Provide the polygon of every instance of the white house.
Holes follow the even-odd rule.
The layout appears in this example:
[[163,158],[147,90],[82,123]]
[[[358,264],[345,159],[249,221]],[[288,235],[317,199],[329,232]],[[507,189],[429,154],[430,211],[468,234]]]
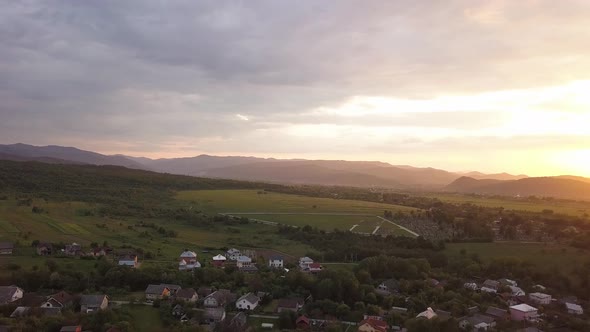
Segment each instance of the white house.
[[581,315],[585,312],[583,312],[583,308],[580,305],[573,303],[566,302],[565,304],[567,311],[570,314]]
[[200,262],[197,261],[197,255],[195,252],[185,249],[185,251],[181,253],[179,261],[179,270],[192,270],[196,268],[200,268],[201,266]]
[[128,266],[132,268],[136,268],[140,265],[139,264],[137,255],[122,255],[124,256],[120,256],[118,261],[118,265],[123,266]]
[[227,251],[227,258],[230,260],[237,260],[238,257],[241,256],[241,252],[238,249],[232,248]]
[[301,257],[299,260],[299,266],[301,270],[307,270],[309,269],[309,265],[314,263],[313,259],[312,259],[308,257]]
[[514,286],[508,286],[508,289],[509,287],[513,296],[525,296],[526,294],[520,287]]
[[22,298],[24,294],[23,290],[19,287],[13,285],[11,286],[0,286],[0,305],[5,304],[11,303],[18,300]]
[[241,255],[243,256],[238,256],[236,260],[236,265],[239,269],[240,268],[247,266],[250,266],[252,263],[252,259],[249,257],[245,256]]
[[223,267],[227,259],[226,257],[220,254],[218,254],[212,258],[213,264],[214,266],[219,267]]
[[523,304],[514,305],[509,307],[511,319],[515,321],[536,321],[538,318],[538,309],[531,306],[523,303]]
[[274,268],[283,268],[284,264],[284,260],[282,256],[271,256],[269,259],[269,267]]
[[260,300],[257,296],[252,293],[249,293],[239,298],[236,302],[236,308],[240,310],[251,310],[255,309],[258,305]]
[[485,315],[479,314],[474,314],[474,315],[467,317],[463,319],[459,322],[459,326],[464,329],[471,327],[471,331],[486,331],[495,327],[496,323],[494,318]]
[[438,316],[434,310],[430,307],[429,307],[423,312],[419,313],[416,317],[417,318],[425,318],[429,320],[434,318]]
[[550,304],[552,299],[551,295],[538,292],[533,293],[529,294],[529,299],[532,301],[536,302],[536,303],[545,305]]

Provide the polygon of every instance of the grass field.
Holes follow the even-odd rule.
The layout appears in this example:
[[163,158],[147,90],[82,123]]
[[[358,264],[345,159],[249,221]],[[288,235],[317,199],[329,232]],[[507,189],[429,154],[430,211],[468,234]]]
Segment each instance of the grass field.
[[455,203],[470,203],[486,207],[498,208],[502,207],[507,210],[538,212],[542,212],[544,210],[552,210],[556,213],[578,216],[582,216],[585,214],[590,214],[590,202],[531,202],[523,200],[482,197],[477,197],[468,195],[454,194],[437,194],[429,194],[419,195],[426,197],[437,198],[444,202]]
[[158,309],[150,306],[140,305],[127,305],[120,308],[126,309],[133,318],[133,325],[137,331],[154,332],[162,331],[164,327],[160,318],[160,314]]
[[402,211],[416,210],[409,207],[379,203],[349,200],[310,197],[269,192],[265,194],[260,194],[255,190],[201,190],[199,191],[182,191],[177,194],[177,199],[191,202],[193,207],[208,213],[228,213],[233,212],[266,213],[271,212],[294,213],[329,213],[352,214],[383,215],[383,210]]
[[560,245],[551,244],[529,243],[503,242],[496,242],[492,243],[457,243],[447,244],[446,254],[450,256],[459,256],[462,249],[466,250],[466,255],[477,254],[482,260],[490,260],[494,258],[506,257],[515,258],[528,261],[535,264],[539,268],[543,270],[551,270],[556,269],[569,271],[577,265],[589,260],[587,253],[573,248]]

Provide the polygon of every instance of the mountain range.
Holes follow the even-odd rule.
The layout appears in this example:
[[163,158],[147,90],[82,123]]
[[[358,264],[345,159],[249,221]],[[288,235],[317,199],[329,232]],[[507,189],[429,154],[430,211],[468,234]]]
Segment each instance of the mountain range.
[[291,184],[310,184],[367,187],[384,187],[408,190],[441,190],[453,192],[522,196],[532,195],[590,199],[590,179],[576,176],[565,176],[542,178],[530,178],[525,175],[513,175],[505,173],[493,174],[486,174],[478,172],[458,173],[432,168],[421,168],[404,165],[397,165],[376,161],[319,160],[260,158],[254,157],[201,155],[193,157],[160,159],[154,159],[121,155],[105,155],[72,147],[54,146],[35,146],[19,143],[8,145],[0,145],[0,159],[20,161],[33,161],[58,164],[78,164],[113,165],[159,172],[194,176]]

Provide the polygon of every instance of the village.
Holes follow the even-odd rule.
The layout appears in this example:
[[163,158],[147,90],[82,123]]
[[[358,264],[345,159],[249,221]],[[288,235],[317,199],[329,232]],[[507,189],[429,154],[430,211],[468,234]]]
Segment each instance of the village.
[[[430,277],[421,282],[422,287],[443,294],[444,290],[466,292],[466,296],[486,297],[498,305],[472,305],[463,310],[464,314],[459,316],[435,306],[424,307],[422,311],[410,317],[412,310],[391,299],[405,298],[405,303],[410,303],[413,296],[419,296],[418,290],[408,291],[407,283],[411,280],[389,279],[375,282],[365,295],[366,301],[354,304],[364,308],[360,321],[349,321],[341,314],[342,319],[316,309],[318,302],[310,295],[300,290],[290,291],[291,296],[276,297],[263,286],[260,291],[240,291],[203,285],[188,287],[164,282],[148,284],[140,298],[129,300],[114,300],[106,293],[73,294],[57,289],[46,295],[26,291],[18,285],[0,285],[0,307],[11,307],[10,319],[18,320],[31,316],[58,316],[67,310],[89,315],[130,304],[158,307],[166,305],[170,308],[170,314],[181,326],[193,326],[212,331],[250,331],[282,329],[373,332],[406,331],[403,320],[453,322],[456,331],[498,331],[509,330],[528,332],[542,331],[543,322],[548,315],[567,315],[577,317],[586,317],[581,303],[573,296],[554,298],[546,287],[537,283],[526,290],[520,287],[517,281],[506,278],[481,280],[466,280],[455,289],[457,281],[441,280]],[[318,276],[326,269],[322,264],[309,257],[301,257],[295,262],[288,262],[283,256],[274,254],[265,258],[258,256],[255,250],[230,248],[225,252],[215,253],[209,261],[199,261],[197,252],[186,249],[178,255],[178,273],[195,273],[204,268],[232,271],[244,275],[254,275],[268,270],[280,279],[295,274]],[[79,243],[66,244],[64,248],[56,251],[51,243],[38,242],[35,249],[38,256],[63,255],[73,257],[88,255],[95,257],[113,257],[113,263],[123,269],[140,270],[142,263],[136,254],[125,250],[115,255],[113,248],[98,246],[85,251]],[[59,331],[90,331],[81,325],[64,325]],[[0,243],[1,255],[12,255],[13,244]],[[395,304],[388,307],[372,305],[379,303]],[[7,326],[0,325],[0,331],[10,331]],[[123,331],[116,327],[111,327],[108,332]]]

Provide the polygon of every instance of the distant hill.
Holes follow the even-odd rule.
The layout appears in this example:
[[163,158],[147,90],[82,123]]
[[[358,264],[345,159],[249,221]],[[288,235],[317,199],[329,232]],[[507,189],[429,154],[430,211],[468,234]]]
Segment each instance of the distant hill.
[[22,158],[22,161],[38,161],[52,163],[56,163],[55,161],[60,160],[60,163],[103,165],[111,165],[137,169],[146,169],[145,165],[121,155],[116,155],[110,156],[88,151],[78,149],[73,147],[52,146],[36,146],[19,143],[8,145],[0,145],[0,159],[9,160],[17,160],[14,158]]
[[479,180],[467,177],[461,177],[445,187],[445,191],[464,193],[486,194],[510,196],[535,196],[590,200],[590,182],[561,177],[533,177],[516,180],[503,181],[499,180]]
[[528,176],[522,174],[518,175],[513,175],[506,173],[489,174],[485,174],[480,172],[471,172],[463,174],[464,176],[476,179],[482,179],[503,180],[516,180],[529,177]]
[[[129,168],[149,170],[164,173],[226,179],[261,181],[278,183],[332,185],[367,187],[375,186],[402,189],[438,190],[465,175],[434,168],[421,168],[405,165],[398,166],[378,161],[314,160],[292,159],[281,159],[235,156],[221,156],[201,155],[193,157],[160,159],[154,159],[121,155],[106,155],[78,149],[73,147],[47,146],[40,147],[20,143],[9,145],[0,145],[0,159],[22,161],[37,161],[51,163],[62,163],[123,166]],[[504,173],[487,175],[479,172],[470,172],[471,177],[479,179],[513,180],[527,177],[523,175],[512,175]]]

